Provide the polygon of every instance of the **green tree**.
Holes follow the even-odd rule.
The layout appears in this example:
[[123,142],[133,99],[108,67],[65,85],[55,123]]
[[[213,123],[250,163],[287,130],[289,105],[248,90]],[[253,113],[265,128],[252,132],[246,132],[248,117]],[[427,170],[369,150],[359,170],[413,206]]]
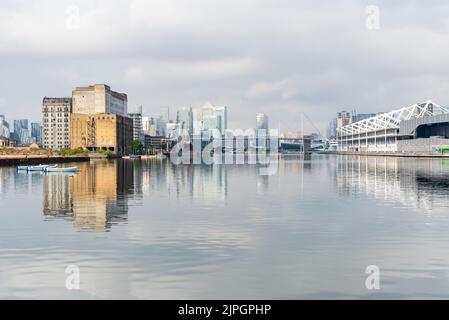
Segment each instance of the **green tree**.
[[143,152],[143,144],[138,140],[134,140],[133,143],[133,153],[139,155],[141,155]]

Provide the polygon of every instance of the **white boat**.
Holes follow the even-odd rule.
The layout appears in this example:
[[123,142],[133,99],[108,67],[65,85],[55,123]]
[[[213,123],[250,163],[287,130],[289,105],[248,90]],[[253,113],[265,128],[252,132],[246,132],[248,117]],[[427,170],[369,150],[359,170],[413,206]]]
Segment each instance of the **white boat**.
[[137,160],[141,159],[141,156],[139,155],[125,155],[127,156],[123,156],[122,159],[131,160]]
[[29,167],[27,166],[17,166],[17,170],[20,171],[27,171]]
[[77,172],[78,170],[78,168],[76,167],[68,167],[64,168],[60,167],[48,167],[43,171],[48,172]]
[[56,165],[52,166],[46,165],[39,165],[37,166],[30,166],[28,167],[28,171],[44,171],[48,168],[54,168],[58,167]]

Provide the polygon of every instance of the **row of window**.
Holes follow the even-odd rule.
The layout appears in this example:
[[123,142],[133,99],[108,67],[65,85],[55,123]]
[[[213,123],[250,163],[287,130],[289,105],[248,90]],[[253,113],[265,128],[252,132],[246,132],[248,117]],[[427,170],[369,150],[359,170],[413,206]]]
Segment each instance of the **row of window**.
[[70,111],[69,107],[44,107],[43,110],[44,114],[46,112],[70,112]]

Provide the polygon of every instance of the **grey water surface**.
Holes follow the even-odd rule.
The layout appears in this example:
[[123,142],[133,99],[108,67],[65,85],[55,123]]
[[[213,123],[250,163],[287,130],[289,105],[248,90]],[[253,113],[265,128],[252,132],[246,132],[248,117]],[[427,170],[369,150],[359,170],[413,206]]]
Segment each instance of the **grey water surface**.
[[[132,161],[128,160],[102,160],[80,163],[78,175],[16,172],[14,167],[0,167],[0,298],[119,299],[310,299],[449,298],[449,159],[430,159],[313,155],[310,159],[296,156],[281,156],[274,175],[261,175],[258,165],[175,165],[167,160]],[[68,290],[66,268],[70,265],[78,266],[80,271],[80,290]],[[368,275],[365,271],[371,264],[379,268],[380,290],[368,290],[365,284]]]

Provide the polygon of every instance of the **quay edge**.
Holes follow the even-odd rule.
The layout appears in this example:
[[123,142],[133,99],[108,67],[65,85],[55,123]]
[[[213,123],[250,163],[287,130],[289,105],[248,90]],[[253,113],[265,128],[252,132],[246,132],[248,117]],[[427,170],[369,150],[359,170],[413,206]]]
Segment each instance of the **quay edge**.
[[51,164],[60,163],[81,162],[90,161],[90,156],[27,156],[29,157],[23,156],[6,156],[0,157],[0,166],[24,166],[28,165]]

